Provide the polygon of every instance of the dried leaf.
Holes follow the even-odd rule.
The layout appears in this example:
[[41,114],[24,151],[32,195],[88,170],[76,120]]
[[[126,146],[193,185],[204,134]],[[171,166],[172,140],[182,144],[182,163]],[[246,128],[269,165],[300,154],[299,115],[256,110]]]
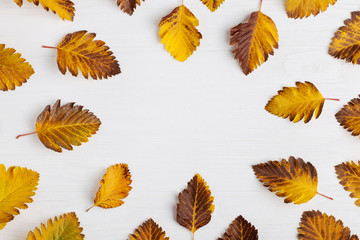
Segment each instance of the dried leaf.
[[207,6],[209,9],[210,10],[213,12],[218,9],[225,0],[201,0],[203,4]]
[[54,220],[50,219],[48,220],[47,225],[41,224],[41,227],[29,232],[27,236],[27,240],[80,240],[84,239],[84,235],[80,233],[84,230],[80,227],[80,224],[76,215],[74,212],[61,215],[59,218],[55,217]]
[[227,230],[224,234],[222,238],[218,238],[218,240],[258,240],[258,230],[249,222],[240,215],[232,222]]
[[230,45],[234,45],[233,53],[235,54],[234,58],[238,59],[244,74],[248,75],[250,73],[267,60],[269,55],[274,55],[274,48],[277,49],[278,45],[279,38],[277,29],[275,24],[272,19],[261,12],[257,11],[252,13],[247,21],[236,26],[231,29],[230,32],[231,39],[230,40]]
[[350,197],[354,198],[358,198],[357,199],[354,204],[360,207],[360,162],[359,160],[357,165],[352,161],[340,164],[336,166],[335,167],[336,172],[340,181],[340,183],[344,188],[347,191],[351,192]]
[[358,136],[360,133],[360,98],[354,98],[338,112],[335,116],[337,120],[340,124],[342,126],[350,132],[354,136]]
[[274,96],[267,104],[265,108],[267,111],[279,117],[285,118],[289,117],[289,120],[295,123],[299,121],[304,118],[304,122],[306,123],[310,121],[315,111],[315,120],[320,116],[325,100],[322,95],[318,90],[312,83],[308,82],[303,83],[299,82],[296,82],[296,87],[285,87],[281,90],[278,91],[278,95]]
[[88,142],[88,138],[97,132],[101,123],[99,119],[92,113],[88,110],[79,105],[73,105],[76,104],[72,102],[61,106],[58,99],[51,109],[50,105],[46,106],[42,113],[38,116],[36,124],[36,131],[32,133],[24,134],[17,136],[17,138],[36,133],[41,142],[48,148],[58,152],[62,152],[62,148],[69,150],[73,150],[72,145],[79,146],[84,142]]
[[[98,40],[94,40],[96,33],[87,33],[87,31],[79,31],[69,34],[67,34],[59,44],[57,48],[57,59],[58,67],[61,73],[65,74],[68,69],[73,76],[78,76],[78,69],[82,72],[83,76],[87,79],[89,75],[94,79],[99,79],[111,77],[120,73],[121,71],[118,62],[113,55],[108,46],[106,46],[104,41]],[[43,46],[47,48],[52,48],[54,47],[49,47]]]
[[341,220],[336,220],[332,215],[328,216],[326,213],[322,213],[319,211],[311,210],[313,211],[305,211],[302,216],[299,229],[298,227],[298,239],[303,240],[356,240],[358,239],[357,235],[350,236],[350,230],[348,227],[344,227]]
[[124,203],[122,199],[125,199],[128,195],[132,188],[130,185],[132,183],[131,176],[129,169],[127,164],[116,164],[108,168],[106,173],[103,178],[100,182],[101,186],[98,191],[94,200],[94,205],[90,208],[88,210],[95,206],[98,206],[102,208],[114,208],[120,206]]
[[333,5],[335,4],[337,0],[287,0],[286,5],[286,9],[288,17],[293,18],[300,18],[309,17],[310,15],[314,15],[314,16],[326,10],[330,4]]
[[306,163],[300,158],[295,159],[292,155],[287,162],[286,158],[279,161],[270,161],[256,165],[253,165],[253,170],[256,176],[263,185],[268,188],[271,192],[275,192],[278,197],[286,197],[284,201],[286,203],[292,203],[298,204],[305,203],[312,199],[317,193],[317,189],[318,181],[317,172],[314,166],[308,162]]
[[[74,4],[71,0],[28,0],[28,2],[31,2],[38,6],[40,2],[41,4],[46,11],[50,10],[56,14],[60,15],[58,16],[63,20],[67,19],[65,20],[73,21],[75,15],[75,11]],[[23,0],[14,0],[17,4],[17,5],[21,7],[23,3]]]
[[4,91],[11,90],[15,90],[15,86],[20,86],[27,81],[34,72],[32,66],[23,58],[22,58],[20,53],[16,53],[15,54],[16,50],[12,48],[5,48],[5,44],[0,44],[0,89]]
[[344,21],[345,26],[340,27],[335,34],[329,47],[328,53],[334,57],[339,59],[343,59],[347,62],[351,62],[354,64],[360,64],[360,51],[359,47],[360,43],[360,33],[359,35],[360,27],[360,11],[356,11],[351,13],[351,18]]
[[161,39],[161,43],[165,45],[166,50],[177,60],[182,62],[186,60],[196,49],[200,44],[201,34],[196,28],[199,24],[198,20],[189,9],[182,4],[182,5],[176,8],[168,15],[163,17],[159,25],[159,35]]
[[179,224],[189,230],[194,234],[198,229],[206,225],[210,222],[211,218],[211,214],[213,213],[215,207],[213,204],[214,198],[211,194],[209,187],[203,178],[197,173],[187,184],[187,188],[182,191],[178,196],[178,201],[176,212],[176,219]]
[[131,17],[138,4],[140,7],[141,3],[141,0],[117,0],[117,5],[120,6],[121,10],[126,13],[130,15]]
[[28,208],[27,203],[31,203],[33,200],[31,197],[35,195],[35,191],[37,187],[39,180],[39,174],[35,171],[20,167],[10,167],[6,170],[5,166],[2,164],[0,164],[0,226],[0,230],[4,228],[7,223],[13,220],[14,216],[20,214],[19,209],[24,209]]
[[132,233],[130,236],[130,240],[169,240],[169,237],[166,237],[166,234],[158,224],[150,218],[141,225],[135,230],[133,235]]

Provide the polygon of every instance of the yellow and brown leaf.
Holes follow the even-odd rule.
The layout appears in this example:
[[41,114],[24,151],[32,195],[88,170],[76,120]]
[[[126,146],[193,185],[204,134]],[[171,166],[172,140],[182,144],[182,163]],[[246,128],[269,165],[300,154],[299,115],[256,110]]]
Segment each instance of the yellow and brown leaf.
[[337,0],[287,0],[286,5],[286,9],[288,17],[293,18],[300,18],[309,17],[310,15],[314,15],[314,16],[320,13],[320,12],[324,12],[329,6],[329,5],[333,5],[335,4]]
[[132,183],[131,176],[129,169],[127,164],[116,164],[108,168],[106,173],[103,178],[100,182],[101,186],[96,194],[93,207],[98,206],[102,208],[114,208],[120,206],[124,203],[123,199],[127,197],[132,188],[130,185]]
[[351,192],[350,197],[354,198],[358,198],[357,199],[354,204],[360,207],[360,162],[359,160],[357,165],[352,161],[350,162],[342,163],[336,166],[335,167],[336,173],[340,182],[341,185],[343,186],[345,190]]
[[83,229],[80,226],[79,220],[74,212],[65,214],[61,215],[59,218],[55,217],[54,220],[50,219],[48,220],[47,225],[41,224],[40,228],[35,228],[35,230],[29,232],[27,236],[27,240],[83,240],[85,236],[81,233]]
[[73,150],[72,145],[80,147],[81,143],[88,142],[88,138],[97,132],[101,123],[99,119],[92,113],[88,110],[79,105],[73,105],[76,103],[69,103],[62,106],[61,107],[60,100],[58,100],[51,109],[50,105],[46,106],[42,113],[38,116],[36,124],[36,132],[41,142],[48,148],[58,152],[62,152],[62,148],[69,150]]
[[225,0],[201,0],[203,4],[207,6],[209,9],[209,10],[213,12],[217,10]]
[[335,116],[337,120],[340,124],[342,126],[350,132],[354,136],[358,136],[360,133],[360,98],[354,98],[338,112]]
[[303,83],[299,82],[296,82],[296,87],[285,87],[281,90],[278,91],[278,95],[274,96],[267,104],[265,108],[267,111],[279,117],[285,118],[289,117],[289,121],[297,122],[304,118],[305,123],[309,122],[314,114],[316,119],[320,116],[325,100],[322,95],[318,90],[312,83],[308,82]]
[[351,18],[344,21],[345,26],[340,27],[335,34],[329,47],[328,53],[334,57],[339,59],[343,59],[347,62],[351,62],[354,64],[360,64],[360,51],[359,47],[360,43],[360,11],[356,11],[351,13]]
[[130,240],[169,240],[169,237],[166,237],[166,233],[162,229],[154,220],[150,218],[137,228],[134,232],[134,233],[130,235]]
[[5,44],[0,44],[0,89],[4,91],[11,90],[15,90],[15,86],[20,86],[27,81],[34,72],[32,66],[23,58],[22,58],[20,53],[16,53],[16,50],[12,48],[5,48]]
[[211,194],[209,187],[204,179],[197,173],[187,184],[187,188],[182,191],[178,196],[178,202],[176,212],[176,219],[179,224],[189,230],[194,234],[198,229],[206,225],[210,222],[211,218],[211,214],[213,213],[215,207],[213,204],[214,198]]
[[[121,0],[117,0],[117,5],[120,6],[121,10],[126,13],[130,15],[131,16],[135,10],[138,4],[140,7],[141,3],[141,0]],[[142,0],[143,1],[145,0]]]
[[258,230],[249,222],[240,215],[232,222],[227,230],[222,237],[223,238],[218,238],[218,240],[258,240]]
[[286,158],[279,161],[270,161],[256,165],[253,165],[253,170],[256,176],[263,185],[268,188],[271,192],[275,192],[278,197],[285,197],[284,202],[287,203],[292,203],[298,204],[305,203],[312,199],[317,193],[318,178],[316,168],[309,162],[306,163],[300,158],[295,159],[292,155],[287,162]]
[[233,51],[235,59],[238,59],[244,74],[248,75],[250,73],[267,60],[269,56],[274,54],[274,49],[278,49],[278,44],[279,38],[277,29],[275,24],[271,18],[259,11],[252,13],[246,22],[240,24],[234,27],[230,31],[230,45],[234,45],[234,49]]
[[351,233],[349,228],[343,226],[342,220],[336,220],[332,215],[328,216],[326,213],[322,213],[319,211],[311,210],[313,211],[305,211],[301,218],[300,226],[298,229],[298,239],[301,240],[358,240],[357,235],[350,235]]
[[[46,11],[50,10],[56,14],[60,15],[58,16],[63,20],[67,19],[65,20],[73,21],[75,14],[75,10],[74,3],[70,0],[29,0],[27,1],[34,3],[37,7],[40,3]],[[23,0],[14,0],[17,4],[17,5],[21,7],[23,3]]]
[[61,73],[65,74],[67,70],[74,76],[78,76],[78,71],[80,70],[86,79],[90,76],[94,79],[99,79],[111,77],[120,73],[121,73],[120,67],[116,58],[102,40],[94,40],[96,33],[87,33],[87,31],[79,31],[67,35],[62,39],[57,48],[57,59],[58,67]]
[[35,191],[37,187],[39,180],[39,174],[35,171],[20,167],[10,167],[6,170],[5,166],[2,164],[0,164],[0,226],[0,230],[4,228],[7,223],[13,220],[14,216],[20,214],[19,209],[24,209],[28,208],[27,204],[32,202],[33,200],[31,197],[35,195]]
[[200,44],[201,34],[196,28],[199,24],[198,20],[188,8],[182,4],[182,5],[176,8],[167,16],[163,17],[159,25],[159,34],[161,41],[161,43],[165,45],[165,49],[177,60],[182,62],[186,60],[196,49]]

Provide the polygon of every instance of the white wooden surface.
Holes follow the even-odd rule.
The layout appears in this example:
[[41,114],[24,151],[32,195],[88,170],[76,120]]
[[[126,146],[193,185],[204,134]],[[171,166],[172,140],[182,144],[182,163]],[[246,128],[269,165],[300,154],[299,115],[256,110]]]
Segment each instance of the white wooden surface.
[[[187,182],[198,172],[208,181],[215,199],[216,208],[210,223],[196,232],[196,239],[216,239],[221,236],[231,221],[240,214],[253,223],[259,231],[259,239],[296,240],[298,223],[303,210],[319,209],[340,219],[356,233],[360,234],[359,209],[338,182],[333,167],[340,162],[360,159],[360,139],[352,136],[338,125],[334,115],[343,105],[360,93],[360,68],[332,58],[326,51],[334,33],[359,5],[357,0],[341,0],[322,14],[302,20],[287,19],[282,0],[265,0],[262,9],[277,25],[280,37],[280,47],[263,66],[248,76],[244,75],[232,54],[229,44],[229,29],[242,21],[253,11],[258,9],[258,1],[227,0],[219,10],[212,14],[199,0],[184,0],[186,4],[200,21],[199,29],[203,35],[200,48],[184,63],[176,62],[165,50],[158,38],[158,24],[160,19],[179,5],[181,1],[148,0],[138,7],[132,18],[120,11],[114,0],[75,0],[76,12],[75,22],[64,22],[56,16],[26,2],[21,9],[11,0],[1,0],[0,5],[0,42],[19,51],[33,66],[36,72],[27,83],[14,91],[0,93],[0,162],[7,166],[20,165],[40,172],[40,183],[33,202],[0,232],[0,240],[14,240],[25,239],[28,232],[54,216],[73,211],[77,213],[87,240],[127,239],[136,227],[151,216],[173,240],[191,239],[191,234],[175,222],[175,209],[178,192],[185,188]],[[81,147],[59,154],[45,148],[35,135],[16,140],[15,135],[34,130],[36,117],[47,104],[52,104],[59,98],[65,102],[74,101],[93,111],[102,121],[100,131]],[[60,73],[56,66],[56,51],[41,48],[42,44],[56,46],[65,34],[83,29],[97,33],[97,38],[106,41],[119,60],[123,73],[108,80],[95,81]],[[278,160],[291,155],[311,161],[317,169],[319,178],[319,192],[332,196],[333,202],[318,195],[308,203],[300,205],[286,204],[260,184],[252,173],[251,165],[270,160]],[[312,81],[325,97],[341,98],[340,102],[326,101],[321,117],[306,124],[300,123],[294,124],[267,113],[264,108],[269,98],[284,86],[293,86],[296,81]],[[133,189],[122,207],[107,210],[96,208],[87,213],[106,168],[115,163],[128,163],[133,177]]]

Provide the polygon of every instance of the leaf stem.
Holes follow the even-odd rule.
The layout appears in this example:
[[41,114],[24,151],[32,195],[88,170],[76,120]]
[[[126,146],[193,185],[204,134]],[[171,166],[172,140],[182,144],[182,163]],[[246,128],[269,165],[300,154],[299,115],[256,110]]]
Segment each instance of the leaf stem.
[[263,0],[260,0],[260,5],[259,12],[261,12],[261,11]]
[[25,134],[18,135],[16,138],[17,139],[21,137],[31,135],[37,133],[36,131],[34,132],[33,132]]
[[94,205],[92,206],[85,211],[87,212],[93,208],[94,207],[96,206]]
[[43,44],[42,48],[56,49],[57,49],[57,47],[45,46]]
[[319,194],[319,195],[329,199],[332,200],[333,200],[333,198],[325,195],[318,192],[316,193]]
[[192,232],[192,239],[195,240],[195,232]]
[[332,98],[325,98],[323,99],[327,100],[340,101],[340,99]]

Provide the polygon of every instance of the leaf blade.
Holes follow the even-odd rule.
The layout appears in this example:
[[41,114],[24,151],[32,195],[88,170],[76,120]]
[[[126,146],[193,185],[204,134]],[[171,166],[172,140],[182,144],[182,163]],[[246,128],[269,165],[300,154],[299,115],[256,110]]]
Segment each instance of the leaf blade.
[[320,116],[325,100],[321,94],[315,86],[310,82],[304,82],[306,83],[296,82],[296,87],[285,87],[281,90],[278,91],[278,94],[271,98],[265,107],[265,110],[279,117],[285,118],[289,117],[289,120],[295,123],[303,119],[305,124],[310,121],[314,114],[316,119]]
[[340,183],[346,191],[350,192],[350,197],[353,198],[357,198],[354,204],[360,207],[360,160],[357,165],[352,161],[350,162],[346,162],[335,166],[336,173],[338,178],[340,181]]
[[340,125],[341,126],[348,131],[354,136],[358,136],[360,133],[360,98],[354,98],[346,105],[343,106],[343,107],[335,116]]
[[240,215],[229,225],[227,231],[223,234],[222,238],[218,238],[218,240],[258,240],[258,230],[249,222]]
[[287,0],[286,5],[286,11],[289,18],[296,18],[294,19],[308,17],[311,15],[315,16],[321,12],[324,12],[330,5],[334,5],[335,4],[337,0]]
[[223,4],[225,0],[201,0],[204,5],[208,7],[211,12],[213,12],[217,10],[221,5],[222,4]]
[[169,240],[169,237],[166,237],[166,233],[162,229],[154,220],[150,218],[141,225],[135,230],[133,234],[130,235],[130,240]]
[[[124,12],[130,15],[131,16],[134,12],[138,4],[140,7],[141,3],[141,0],[117,0],[117,6],[120,6],[120,9]],[[142,0],[144,1],[146,0]]]

